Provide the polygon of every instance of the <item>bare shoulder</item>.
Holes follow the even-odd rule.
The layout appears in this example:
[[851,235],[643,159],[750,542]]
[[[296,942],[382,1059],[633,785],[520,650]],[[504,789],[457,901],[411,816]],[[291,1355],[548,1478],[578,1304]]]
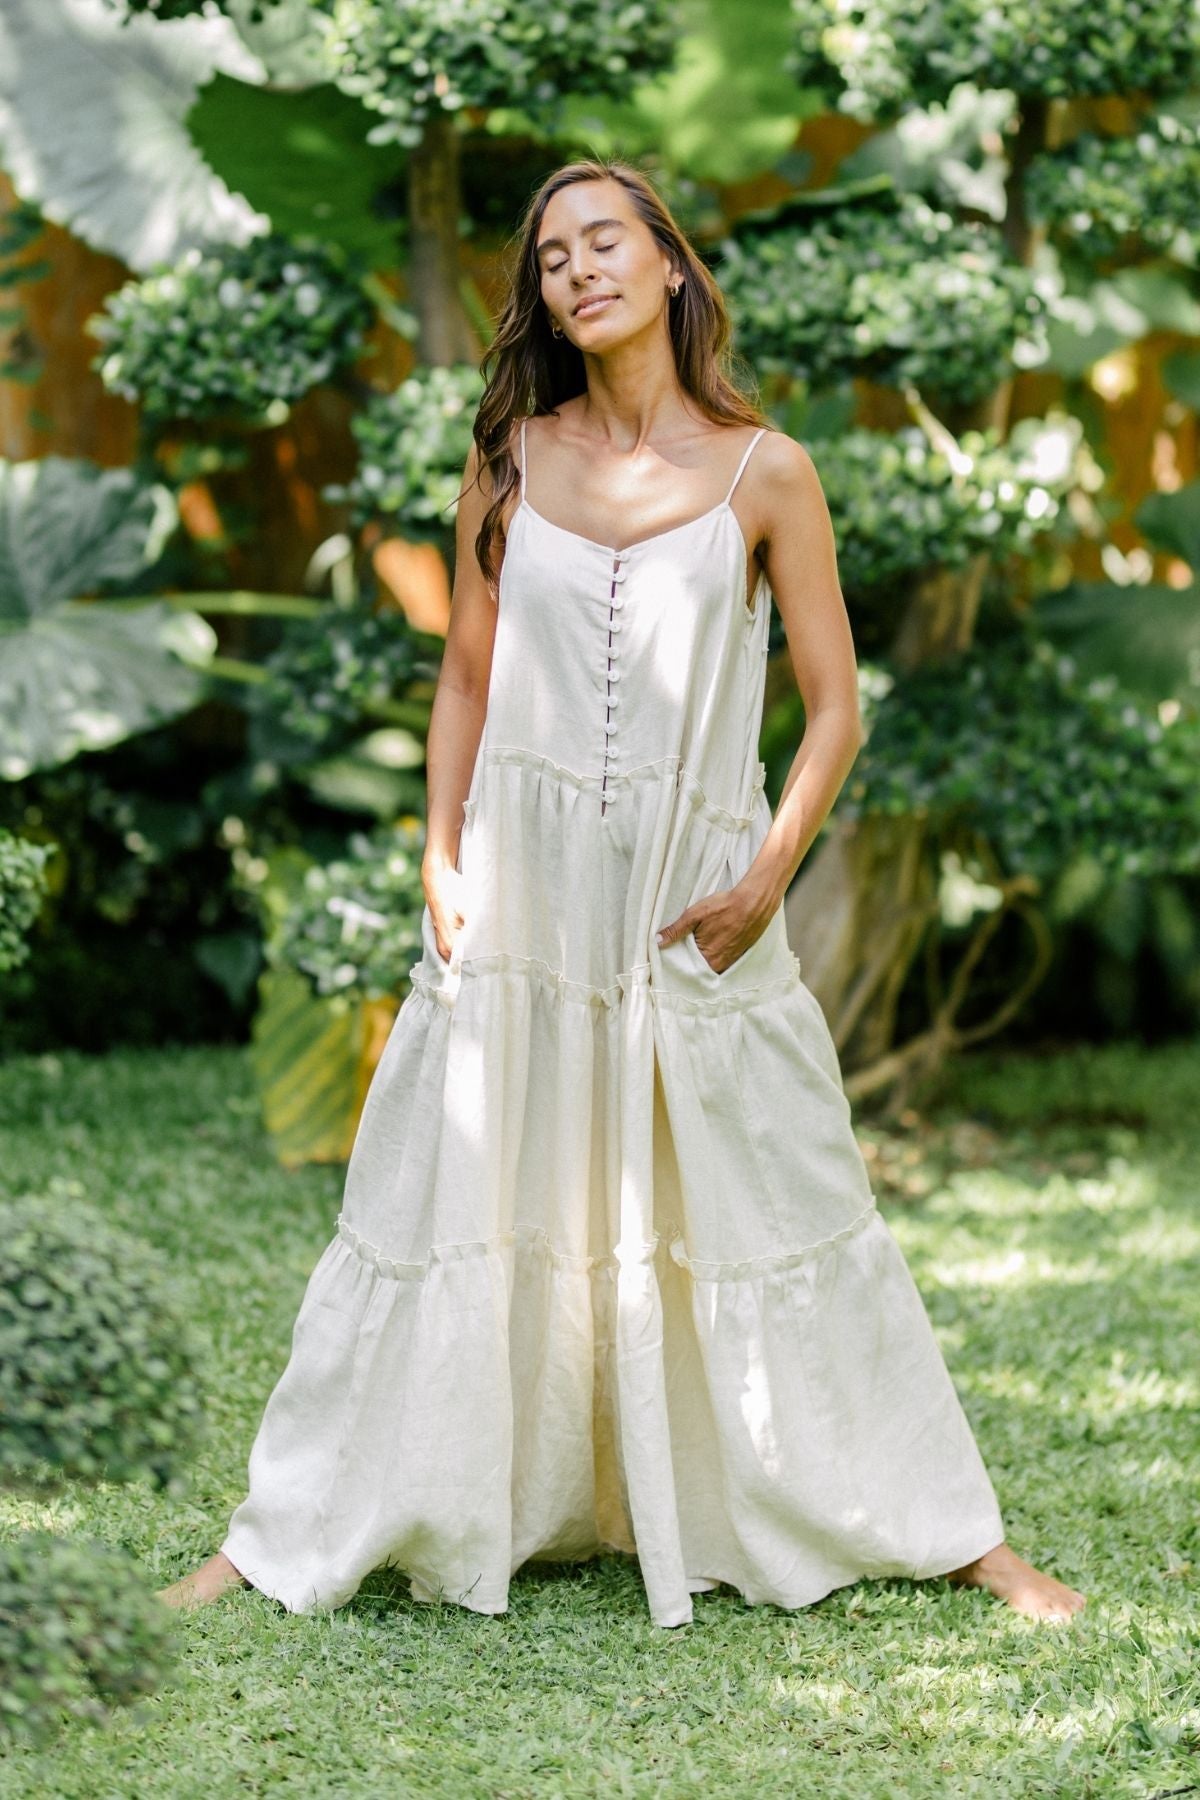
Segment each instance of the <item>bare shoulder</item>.
[[757,466],[757,480],[764,489],[797,497],[812,492],[820,486],[815,464],[809,451],[799,442],[781,429],[769,427],[756,449],[753,461]]
[[753,492],[761,538],[770,541],[800,517],[826,514],[825,501],[817,468],[810,452],[798,441],[781,429],[768,429],[756,447],[752,462],[755,467]]

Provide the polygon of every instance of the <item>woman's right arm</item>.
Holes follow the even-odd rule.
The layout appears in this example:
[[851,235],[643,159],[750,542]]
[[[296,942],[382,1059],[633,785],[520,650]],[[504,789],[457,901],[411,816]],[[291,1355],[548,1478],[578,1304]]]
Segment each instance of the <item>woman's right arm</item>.
[[475,554],[475,542],[491,497],[487,477],[477,482],[478,448],[472,443],[465,469],[456,518],[456,561],[450,619],[430,720],[427,743],[427,826],[422,877],[440,955],[449,961],[453,937],[463,922],[456,866],[463,819],[463,803],[468,794],[484,724],[498,607]]

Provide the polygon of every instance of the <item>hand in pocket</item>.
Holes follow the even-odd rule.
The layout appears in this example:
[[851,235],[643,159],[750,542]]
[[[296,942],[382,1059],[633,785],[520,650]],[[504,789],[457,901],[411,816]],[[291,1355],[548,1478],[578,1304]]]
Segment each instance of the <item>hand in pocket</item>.
[[756,942],[766,929],[775,909],[766,909],[748,893],[742,882],[691,903],[672,921],[658,929],[658,943],[663,947],[691,932],[696,948],[714,973],[723,974]]
[[461,870],[448,864],[424,876],[424,885],[436,942],[437,952],[443,961],[450,962],[456,938],[466,921],[466,886]]

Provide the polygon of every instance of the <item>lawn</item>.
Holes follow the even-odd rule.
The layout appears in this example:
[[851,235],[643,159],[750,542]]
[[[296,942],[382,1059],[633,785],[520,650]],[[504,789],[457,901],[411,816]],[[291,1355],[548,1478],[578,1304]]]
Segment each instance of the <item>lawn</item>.
[[[401,1575],[379,1571],[341,1611],[299,1618],[250,1589],[179,1620],[180,1662],[171,1685],[107,1727],[71,1725],[45,1750],[12,1753],[0,1771],[0,1794],[81,1800],[274,1794],[314,1796],[699,1796],[873,1800],[894,1796],[1144,1796],[1200,1792],[1200,1410],[1200,1046],[1150,1052],[1134,1047],[1033,1057],[979,1056],[960,1067],[937,1102],[893,1132],[859,1122],[877,1194],[908,1257],[990,1468],[1014,1545],[1091,1596],[1071,1626],[1035,1626],[979,1592],[898,1580],[861,1582],[800,1613],[746,1605],[725,1590],[697,1597],[695,1623],[669,1632],[650,1625],[635,1563],[626,1558],[518,1571],[503,1618],[411,1603]],[[71,1488],[51,1505],[0,1499],[5,1530],[42,1523],[125,1546],[159,1587],[214,1550],[244,1489],[245,1460],[264,1400],[285,1359],[304,1280],[334,1228],[341,1169],[279,1170],[261,1134],[244,1056],[237,1050],[28,1057],[0,1066],[0,1189],[82,1196],[168,1253],[208,1343],[212,1430],[184,1495],[159,1499],[146,1487]]]

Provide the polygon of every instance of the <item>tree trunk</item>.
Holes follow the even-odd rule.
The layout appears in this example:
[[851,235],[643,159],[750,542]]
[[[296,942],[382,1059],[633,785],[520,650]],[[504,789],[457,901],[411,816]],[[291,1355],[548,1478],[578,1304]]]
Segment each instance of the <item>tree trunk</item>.
[[910,966],[936,914],[936,887],[924,821],[918,816],[869,815],[856,821],[835,816],[805,872],[793,885],[784,903],[785,926],[807,983],[822,1007],[840,1057],[847,1067],[869,1066],[891,1049],[895,1033],[897,1001]]
[[478,363],[483,352],[463,305],[460,289],[459,225],[461,210],[459,139],[453,118],[441,112],[428,122],[420,143],[412,152],[409,167],[409,209],[410,253],[408,267],[409,300],[418,320],[417,359],[421,365],[450,366],[461,362]]

